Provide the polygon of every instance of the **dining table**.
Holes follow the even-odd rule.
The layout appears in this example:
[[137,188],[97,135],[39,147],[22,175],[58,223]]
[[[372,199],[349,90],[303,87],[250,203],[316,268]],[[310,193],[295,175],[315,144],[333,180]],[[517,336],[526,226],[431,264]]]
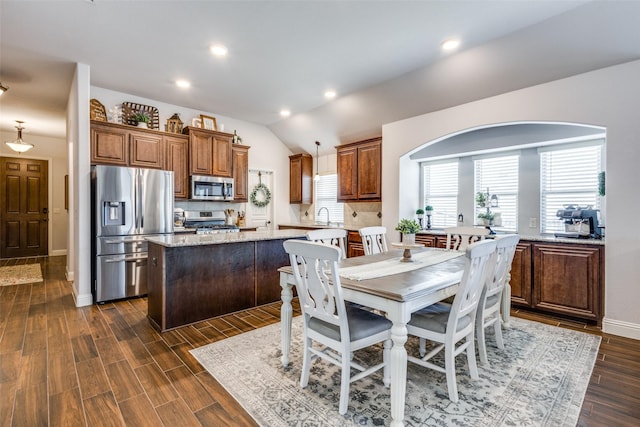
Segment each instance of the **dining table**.
[[[392,346],[389,363],[390,380],[391,427],[399,427],[404,425],[404,415],[406,391],[407,355],[405,344],[408,338],[406,326],[414,312],[454,295],[458,288],[465,266],[466,258],[462,252],[436,248],[411,249],[413,262],[402,262],[404,255],[403,250],[391,250],[385,253],[348,258],[337,264],[344,301],[348,301],[380,311],[392,322],[391,336]],[[295,281],[291,266],[279,267],[282,305],[281,310],[281,363],[284,368],[290,364],[289,355],[291,335],[293,288]]]

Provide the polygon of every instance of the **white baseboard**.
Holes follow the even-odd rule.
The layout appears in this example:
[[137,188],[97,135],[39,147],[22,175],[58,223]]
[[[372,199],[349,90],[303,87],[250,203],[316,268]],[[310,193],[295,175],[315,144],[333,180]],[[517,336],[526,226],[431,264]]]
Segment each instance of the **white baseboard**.
[[67,281],[74,281],[74,273],[75,272],[66,270],[65,275]]
[[89,306],[93,304],[93,297],[91,293],[87,294],[83,294],[77,295],[76,292],[75,287],[73,287],[73,292],[72,292],[75,302],[76,307],[78,307]]
[[65,249],[60,249],[56,250],[52,250],[49,254],[49,256],[62,256],[67,255],[67,250]]
[[604,317],[602,324],[602,328],[603,332],[624,337],[634,339],[640,340],[640,324],[638,324],[627,322],[611,319]]

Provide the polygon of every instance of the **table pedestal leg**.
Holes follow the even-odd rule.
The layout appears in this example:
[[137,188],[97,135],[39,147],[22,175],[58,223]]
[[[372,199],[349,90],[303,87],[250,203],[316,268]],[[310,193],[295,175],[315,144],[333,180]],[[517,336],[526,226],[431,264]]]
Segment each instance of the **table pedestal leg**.
[[286,274],[280,273],[281,298],[283,303],[281,309],[281,351],[282,349],[281,363],[284,368],[289,365],[289,355],[291,336],[292,312],[292,307],[291,302],[293,298],[292,285],[287,282]]

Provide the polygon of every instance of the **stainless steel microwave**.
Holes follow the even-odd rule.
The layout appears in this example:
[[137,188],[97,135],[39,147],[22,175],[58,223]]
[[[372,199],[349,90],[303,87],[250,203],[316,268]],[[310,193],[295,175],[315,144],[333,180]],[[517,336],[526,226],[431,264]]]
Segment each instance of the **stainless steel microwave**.
[[230,178],[207,176],[195,175],[191,176],[190,197],[191,200],[204,200],[227,201],[233,201],[234,197],[234,179]]

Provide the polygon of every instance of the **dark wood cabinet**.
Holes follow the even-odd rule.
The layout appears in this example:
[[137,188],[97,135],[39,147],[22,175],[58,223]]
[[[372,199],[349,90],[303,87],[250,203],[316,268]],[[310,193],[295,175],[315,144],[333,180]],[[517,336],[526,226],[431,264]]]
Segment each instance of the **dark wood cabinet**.
[[163,138],[163,134],[153,131],[141,131],[133,130],[129,132],[129,165],[135,167],[161,169],[164,167],[164,159]]
[[313,203],[313,161],[312,156],[306,153],[301,153],[290,156],[290,204],[309,204]]
[[190,165],[189,169],[190,175],[204,175],[226,177],[232,177],[232,143],[231,141],[232,135],[219,132],[196,128],[188,127],[183,132],[189,134]]
[[533,268],[535,272],[533,279],[532,307],[538,309],[590,320],[601,322],[603,294],[601,285],[603,281],[602,272],[603,259],[602,248],[598,246],[554,244],[533,244]]
[[512,303],[518,305],[522,305],[531,307],[532,303],[531,294],[532,286],[532,244],[520,242],[516,248],[510,274],[511,298]]
[[362,239],[359,233],[353,231],[349,231],[347,238],[347,257],[354,257],[361,256],[365,255]]
[[165,154],[165,169],[174,172],[174,192],[175,198],[184,199],[188,198],[188,137],[176,135],[176,136],[164,136]]
[[91,121],[91,165],[102,164],[124,166],[128,166],[129,156],[129,131],[125,126],[99,122]]
[[249,197],[248,188],[248,153],[250,147],[236,144],[232,144],[232,170],[234,181],[234,202],[247,202]]
[[339,202],[358,201],[381,201],[381,194],[382,152],[381,137],[353,143],[336,147],[337,155],[338,193],[337,198]]
[[416,235],[415,240],[417,244],[422,244],[427,247],[436,247],[437,243],[437,238],[435,235],[417,234]]

